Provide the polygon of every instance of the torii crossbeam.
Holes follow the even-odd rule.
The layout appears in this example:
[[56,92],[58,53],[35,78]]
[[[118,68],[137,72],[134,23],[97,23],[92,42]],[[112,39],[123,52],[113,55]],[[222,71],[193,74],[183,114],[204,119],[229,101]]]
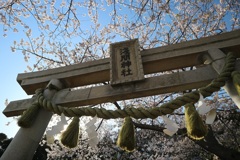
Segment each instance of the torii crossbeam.
[[[60,80],[56,82],[62,90],[55,93],[51,93],[50,99],[54,104],[68,107],[72,107],[103,103],[154,95],[175,92],[186,91],[184,90],[195,89],[205,86],[218,76],[219,72],[219,69],[224,62],[223,58],[228,52],[232,52],[237,58],[240,58],[240,30],[236,30],[231,32],[181,43],[140,51],[140,55],[142,60],[142,67],[144,75],[188,67],[194,66],[196,69],[189,71],[180,72],[142,79],[140,80],[122,84],[112,85],[111,84],[75,90],[71,90],[70,88],[94,84],[108,82],[111,80],[111,72],[110,58],[63,67],[30,73],[19,74],[17,80],[26,93],[32,95],[37,88],[45,88],[50,81],[54,79]],[[35,99],[23,99],[25,100],[11,101],[3,112],[8,117],[20,115]],[[228,82],[225,87],[227,91],[236,103],[240,106],[239,96],[233,96],[237,94],[233,87],[232,82]],[[45,126],[40,127],[40,134],[35,125],[35,130],[31,130],[31,134],[39,134],[33,143],[38,144],[47,126],[48,122],[45,122]],[[19,153],[23,151],[21,149],[14,152],[18,155],[18,159],[29,158],[26,154],[31,154],[29,153]],[[235,70],[240,71],[240,60],[237,60]],[[10,151],[6,151],[5,158],[11,156]],[[37,118],[36,123],[37,124],[41,123],[41,118]],[[20,136],[15,137],[19,139],[24,136],[22,131]],[[49,121],[52,115],[48,115],[47,121]],[[16,147],[17,142],[13,143],[12,147]],[[26,131],[23,132],[30,134],[30,132]],[[22,142],[18,139],[18,143]],[[27,146],[31,146],[30,142]],[[44,93],[47,95],[50,93]],[[46,113],[42,113],[44,116]]]

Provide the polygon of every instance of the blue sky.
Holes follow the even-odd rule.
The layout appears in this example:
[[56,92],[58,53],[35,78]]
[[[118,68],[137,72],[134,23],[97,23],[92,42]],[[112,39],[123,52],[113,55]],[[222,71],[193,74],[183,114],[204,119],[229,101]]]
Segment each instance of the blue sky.
[[[3,34],[2,30],[0,30],[0,34],[1,38],[0,43],[0,62],[1,66],[0,68],[1,78],[1,82],[0,86],[1,90],[0,97],[0,111],[1,109],[0,118],[0,133],[5,133],[9,138],[14,136],[17,132],[18,130],[17,121],[12,118],[7,118],[2,112],[5,108],[5,101],[7,98],[9,102],[11,101],[23,99],[29,97],[24,91],[21,87],[16,80],[18,73],[23,73],[26,68],[26,63],[23,58],[23,55],[19,53],[14,53],[12,52],[10,47],[14,40],[17,40],[21,38],[21,37],[18,33],[8,32],[8,36],[4,38],[2,36]],[[7,123],[11,122],[8,126],[5,124],[9,124]]]

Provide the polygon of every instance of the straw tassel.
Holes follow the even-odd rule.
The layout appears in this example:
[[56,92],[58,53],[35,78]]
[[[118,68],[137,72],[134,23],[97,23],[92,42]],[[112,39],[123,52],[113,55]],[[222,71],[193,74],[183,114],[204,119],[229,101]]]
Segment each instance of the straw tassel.
[[20,127],[27,128],[31,127],[32,123],[33,124],[38,113],[38,111],[40,107],[38,104],[39,103],[33,103],[23,114],[18,121],[18,124]]
[[233,73],[232,71],[231,77],[232,75],[233,83],[237,91],[239,96],[240,96],[240,72],[238,71],[234,71]]
[[73,148],[77,146],[78,142],[79,132],[79,117],[74,117],[72,121],[65,131],[62,133],[61,138],[61,143],[65,146],[70,147],[68,148]]
[[201,118],[196,110],[195,106],[191,103],[185,105],[185,122],[187,130],[188,136],[196,140],[200,140],[204,138],[206,136],[207,132],[207,126],[203,124],[202,118]]
[[125,117],[124,122],[119,134],[117,142],[117,145],[124,150],[130,152],[134,150],[135,146],[135,132],[132,120],[130,117]]

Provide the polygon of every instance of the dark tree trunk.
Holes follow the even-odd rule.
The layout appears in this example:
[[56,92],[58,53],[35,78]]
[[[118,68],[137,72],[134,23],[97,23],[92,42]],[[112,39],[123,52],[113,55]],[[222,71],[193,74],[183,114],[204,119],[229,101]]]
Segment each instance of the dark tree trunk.
[[240,152],[237,151],[229,148],[227,148],[218,143],[218,142],[213,134],[211,127],[210,127],[208,131],[208,133],[204,140],[200,140],[200,141],[193,140],[194,142],[206,150],[216,155],[222,160],[239,160],[240,158]]

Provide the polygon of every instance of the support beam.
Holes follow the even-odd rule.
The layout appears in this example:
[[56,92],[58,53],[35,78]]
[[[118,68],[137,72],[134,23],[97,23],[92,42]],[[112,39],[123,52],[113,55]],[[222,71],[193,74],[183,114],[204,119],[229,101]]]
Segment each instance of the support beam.
[[[111,85],[107,85],[71,91],[68,89],[62,90],[57,93],[56,94],[53,99],[54,103],[59,105],[68,106],[66,107],[80,106],[110,102],[126,99],[148,96],[173,92],[185,91],[185,90],[198,88],[206,85],[212,81],[213,79],[217,77],[217,73],[214,70],[210,65],[206,65],[206,66],[195,69],[197,70],[187,71],[154,77],[148,78],[141,82],[125,85],[120,86],[120,85],[112,87]],[[31,104],[31,99],[25,99],[27,100],[14,101],[10,102],[10,103],[3,112],[7,116],[15,116],[21,114],[23,110],[27,109],[27,104]],[[239,64],[239,70],[240,68],[240,62]]]
[[[33,125],[29,128],[20,128],[19,130],[13,139],[4,153],[1,158],[1,160],[32,160],[34,154],[45,131],[46,128],[51,118],[53,113],[45,110],[41,108],[37,115]],[[51,89],[53,90],[48,89],[44,89],[44,97],[49,100],[51,100],[54,95],[57,91],[58,90]],[[49,82],[49,86],[51,84],[55,86],[60,89],[62,88],[62,84],[57,80],[53,80]]]
[[[207,53],[208,50],[212,48],[218,48],[224,51],[231,51],[235,52],[240,50],[240,30],[236,30],[231,32],[190,41],[151,49],[141,51],[141,56],[142,56],[144,75],[148,74],[181,68],[192,66],[196,66],[201,64],[201,58],[202,54]],[[110,81],[110,62],[109,58],[105,58],[107,59],[98,60],[59,68],[36,72],[30,73],[18,74],[17,80],[27,94],[33,94],[37,88],[42,88],[47,85],[48,81],[54,78],[56,78],[64,82],[69,88],[86,85],[99,83],[103,82]],[[239,53],[237,56],[240,57]]]
[[181,72],[159,76],[145,79],[143,82],[133,83],[128,84],[114,87],[110,85],[100,86],[83,89],[78,90],[70,91],[63,90],[56,94],[53,99],[55,103],[64,106],[72,107],[76,106],[80,106],[104,103],[108,102],[112,102],[129,99],[154,95],[168,93],[185,91],[191,89],[195,89],[206,85],[212,81],[217,75],[214,70],[210,66],[206,66],[198,69],[197,70]]
[[[194,89],[205,86],[218,76],[217,72],[209,65],[206,65],[195,70],[176,73],[154,77],[149,78],[142,82],[119,86],[115,86],[107,85],[70,91],[69,89],[65,89],[58,92],[53,98],[53,102],[58,105],[69,107],[89,105],[115,101],[140,97],[148,96],[173,92],[186,91],[184,90]],[[33,99],[26,99],[24,100],[14,101],[10,102],[3,112],[7,117],[15,116],[19,115],[32,103]],[[236,64],[236,69],[240,72],[240,60],[238,60]],[[228,92],[234,91],[231,88]]]

